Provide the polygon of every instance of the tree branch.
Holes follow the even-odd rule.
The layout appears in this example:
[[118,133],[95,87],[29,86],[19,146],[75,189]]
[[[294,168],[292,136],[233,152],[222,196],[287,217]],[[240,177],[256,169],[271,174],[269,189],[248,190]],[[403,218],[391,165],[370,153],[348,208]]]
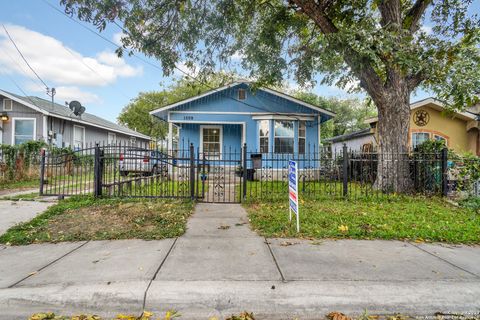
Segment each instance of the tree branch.
[[418,24],[423,15],[428,7],[433,1],[434,0],[417,0],[414,5],[410,8],[406,14],[405,18],[403,20],[403,27],[408,30],[412,33],[416,32],[419,28]]
[[309,0],[291,0],[296,6],[300,8],[303,13],[304,13],[314,21],[320,29],[322,33],[326,35],[338,32],[337,28],[325,13],[326,9],[330,6],[332,2],[327,0],[322,1],[318,1],[318,5],[315,1]]
[[396,30],[400,28],[402,23],[401,14],[401,5],[399,0],[384,0],[379,3],[378,7],[381,14],[381,19],[380,24],[384,27],[388,25],[394,27]]
[[[372,66],[372,62],[368,59],[359,57],[357,52],[348,45],[340,44],[339,51],[343,51],[344,60],[358,78],[360,82],[361,87],[365,89],[371,96],[375,100],[379,99],[385,94],[385,88],[383,82]],[[316,1],[312,0],[289,0],[293,3],[317,25],[322,33],[327,36],[335,34],[339,31],[332,21],[328,16],[326,12],[328,8],[333,2],[329,0],[320,0]]]

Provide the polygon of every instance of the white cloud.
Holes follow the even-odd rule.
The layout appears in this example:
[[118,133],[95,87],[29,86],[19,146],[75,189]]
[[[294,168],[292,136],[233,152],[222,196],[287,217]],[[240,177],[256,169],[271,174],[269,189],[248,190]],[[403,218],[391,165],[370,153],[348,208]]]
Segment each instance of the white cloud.
[[[92,86],[104,86],[113,83],[120,77],[131,77],[140,75],[144,70],[140,67],[129,66],[123,58],[119,58],[112,52],[107,51],[101,52],[93,57],[87,57],[69,48],[56,39],[18,25],[6,25],[7,29],[27,60],[33,68],[48,85],[59,87]],[[26,76],[24,69],[20,66],[25,64],[3,30],[0,30],[0,52],[5,52],[7,56],[0,54],[0,62],[12,72]],[[19,63],[13,63],[8,56],[15,58]],[[29,72],[27,76],[34,78],[33,73]]]
[[421,27],[420,26],[420,30],[426,34],[428,35],[432,34],[433,30],[431,26],[425,25]]
[[196,77],[197,76],[199,72],[199,68],[195,65],[191,68],[187,66],[186,62],[183,61],[179,63],[176,66],[177,69],[174,70],[174,76],[178,77],[182,77],[188,75],[194,77]]
[[123,33],[122,32],[118,32],[114,34],[113,33],[112,40],[113,42],[119,46],[122,46],[123,45],[121,41],[122,37],[123,37]]
[[246,56],[242,53],[240,51],[236,51],[231,57],[231,60],[235,61],[239,61],[243,60]]
[[[59,86],[55,88],[56,92],[55,97],[55,102],[59,104],[63,105],[65,101],[69,102],[73,100],[79,100],[82,104],[95,103],[100,103],[101,101],[99,96],[90,92],[84,91],[80,88],[76,86]],[[46,98],[45,94],[45,90],[41,90],[41,87],[37,86],[33,83],[28,83],[30,84],[26,84],[26,89],[33,92],[38,93],[39,97]]]

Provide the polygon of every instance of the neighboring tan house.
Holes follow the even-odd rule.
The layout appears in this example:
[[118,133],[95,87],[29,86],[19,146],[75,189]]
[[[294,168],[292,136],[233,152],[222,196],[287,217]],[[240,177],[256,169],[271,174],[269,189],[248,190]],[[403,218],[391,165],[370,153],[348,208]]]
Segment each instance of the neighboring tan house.
[[[409,146],[413,149],[423,142],[430,139],[439,140],[444,140],[448,148],[452,149],[458,153],[469,152],[476,155],[480,155],[480,119],[478,113],[479,106],[472,107],[463,112],[447,112],[443,103],[436,99],[432,98],[428,98],[411,104],[410,127],[408,140]],[[365,120],[370,126],[369,134],[364,130],[329,139],[332,144],[332,150],[335,148],[339,149],[344,142],[351,150],[366,150],[377,145],[378,137],[376,133],[376,126],[378,121],[377,117]]]
[[139,145],[145,145],[150,141],[150,137],[137,132],[89,113],[84,113],[78,116],[73,113],[71,109],[63,105],[58,104],[33,96],[26,97],[0,90],[0,144],[16,145],[31,140],[40,140],[59,147],[70,147],[78,149],[96,143],[103,143],[107,144],[116,143]]

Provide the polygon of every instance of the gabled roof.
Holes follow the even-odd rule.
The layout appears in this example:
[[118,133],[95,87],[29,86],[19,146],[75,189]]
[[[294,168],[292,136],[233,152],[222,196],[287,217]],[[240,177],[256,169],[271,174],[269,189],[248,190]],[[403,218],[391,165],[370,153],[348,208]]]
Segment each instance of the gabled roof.
[[123,126],[89,113],[84,113],[80,116],[75,116],[68,107],[55,103],[52,106],[52,102],[38,97],[32,96],[25,97],[2,90],[0,90],[0,94],[45,115],[68,120],[75,122],[92,126],[127,135],[145,139],[151,139],[149,136],[142,134]]
[[[149,113],[154,116],[155,114],[160,112],[164,112],[179,106],[190,102],[195,101],[208,96],[242,84],[250,85],[248,81],[241,81],[239,82],[234,82],[230,84],[211,90],[199,95],[186,99],[177,102],[154,110]],[[261,90],[271,94],[275,95],[292,102],[301,105],[332,117],[336,115],[334,112],[306,102],[291,96],[275,90],[267,88],[260,88],[257,90]]]
[[[436,110],[441,111],[445,110],[446,106],[444,102],[432,97],[427,98],[410,104],[410,110],[414,110],[421,107],[428,106]],[[478,116],[468,111],[466,112],[454,112],[456,116],[464,120],[476,120]],[[365,120],[365,122],[369,124],[373,123],[378,122],[378,117],[373,117]]]
[[372,135],[371,131],[370,133],[370,128],[366,128],[366,129],[361,130],[333,137],[325,139],[323,140],[326,142],[332,142],[332,143],[345,141],[350,140],[355,138],[359,138],[365,136]]

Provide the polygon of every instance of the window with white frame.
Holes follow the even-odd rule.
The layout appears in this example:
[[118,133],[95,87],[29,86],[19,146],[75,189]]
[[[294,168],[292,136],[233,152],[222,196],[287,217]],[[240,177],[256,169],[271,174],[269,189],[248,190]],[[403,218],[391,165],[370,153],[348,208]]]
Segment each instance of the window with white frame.
[[79,148],[83,148],[84,147],[85,139],[85,128],[81,126],[78,126],[74,125],[73,138],[73,147]]
[[263,120],[259,121],[259,141],[260,153],[268,153],[269,151],[269,143],[270,125],[270,121],[268,120]]
[[35,140],[36,123],[35,119],[25,118],[13,118],[13,144],[18,145],[28,141]]
[[3,111],[12,111],[13,109],[13,100],[9,99],[3,99]]
[[412,134],[412,148],[414,148],[414,149],[421,144],[430,139],[430,134],[427,132],[415,132],[413,133]]
[[443,136],[436,134],[434,134],[434,140],[439,141],[443,141],[445,145],[446,147],[447,145],[447,139]]
[[306,121],[301,120],[300,122],[299,120],[298,135],[298,150],[299,154],[305,154],[306,146]]
[[208,127],[202,127],[202,151],[204,154],[206,159],[220,159],[221,153],[221,143],[222,145],[221,136],[221,127],[210,126]]
[[274,149],[275,153],[294,153],[294,121],[286,120],[275,120],[274,129]]
[[114,144],[116,141],[116,134],[111,132],[108,132],[108,136],[107,138],[108,144]]

